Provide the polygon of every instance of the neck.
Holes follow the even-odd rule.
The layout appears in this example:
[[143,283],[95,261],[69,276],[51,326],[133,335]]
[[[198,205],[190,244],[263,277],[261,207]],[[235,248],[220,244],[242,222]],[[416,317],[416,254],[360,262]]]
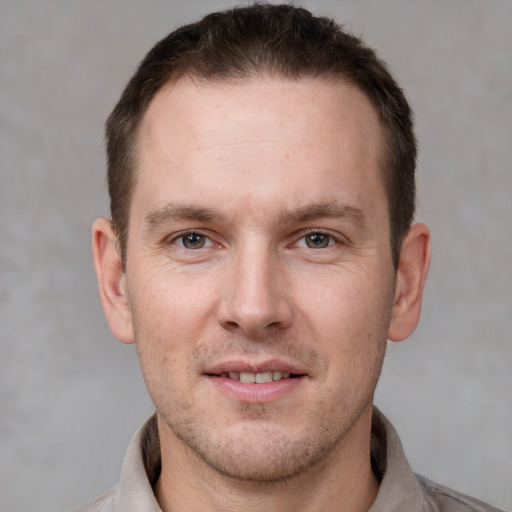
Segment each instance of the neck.
[[202,510],[206,512],[245,510],[254,512],[281,511],[308,512],[312,511],[367,512],[377,496],[378,483],[371,469],[370,450],[371,406],[326,458],[303,474],[280,482],[265,483],[240,481],[221,475],[207,465],[169,431],[159,417],[159,426],[162,457],[162,472],[155,488],[155,494],[163,512]]

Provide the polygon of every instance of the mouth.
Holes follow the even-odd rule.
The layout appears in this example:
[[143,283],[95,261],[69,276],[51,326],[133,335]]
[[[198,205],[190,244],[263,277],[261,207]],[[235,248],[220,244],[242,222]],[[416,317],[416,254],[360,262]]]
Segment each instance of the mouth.
[[279,381],[287,379],[300,378],[303,374],[296,374],[285,371],[270,370],[256,373],[241,371],[226,371],[218,373],[208,373],[207,376],[232,380],[247,384],[262,384]]
[[253,362],[237,360],[225,361],[206,368],[203,374],[212,385],[222,393],[237,402],[250,403],[268,403],[282,399],[293,394],[309,381],[307,370],[299,365],[276,359],[267,361]]

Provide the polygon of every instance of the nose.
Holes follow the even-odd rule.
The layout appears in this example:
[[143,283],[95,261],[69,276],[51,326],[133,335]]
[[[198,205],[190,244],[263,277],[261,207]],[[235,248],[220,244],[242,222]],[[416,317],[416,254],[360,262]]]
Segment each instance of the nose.
[[292,310],[290,300],[290,292],[283,263],[267,249],[252,250],[248,248],[236,255],[228,266],[224,275],[223,292],[217,315],[219,324],[225,329],[231,331],[240,331],[251,337],[264,337],[269,334],[289,327],[292,320]]

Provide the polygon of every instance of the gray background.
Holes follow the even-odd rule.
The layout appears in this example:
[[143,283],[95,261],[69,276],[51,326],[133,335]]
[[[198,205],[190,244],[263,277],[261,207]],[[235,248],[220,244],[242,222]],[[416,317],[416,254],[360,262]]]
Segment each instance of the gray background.
[[[178,24],[196,19],[207,11],[232,5],[230,1],[12,1],[0,1],[1,96],[0,251],[1,262],[0,317],[0,508],[2,512],[63,510],[115,484],[127,442],[137,425],[153,410],[139,373],[134,350],[115,341],[110,334],[100,308],[90,254],[89,227],[96,216],[107,214],[102,133],[103,122],[144,52]],[[432,228],[434,254],[421,324],[411,340],[390,346],[376,400],[397,426],[414,470],[506,509],[512,509],[512,201],[512,3],[504,0],[392,1],[310,1],[302,4],[318,13],[333,15],[377,48],[407,92],[416,114],[421,153],[419,169],[420,201],[418,217]]]

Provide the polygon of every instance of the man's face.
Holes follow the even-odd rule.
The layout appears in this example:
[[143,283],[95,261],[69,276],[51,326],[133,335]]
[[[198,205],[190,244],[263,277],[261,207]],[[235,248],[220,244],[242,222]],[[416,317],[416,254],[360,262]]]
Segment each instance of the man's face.
[[140,139],[138,180],[133,194],[127,250],[126,295],[143,374],[160,419],[166,444],[187,445],[197,457],[221,473],[243,479],[274,480],[297,474],[333,453],[369,419],[372,397],[383,360],[393,300],[395,276],[391,258],[387,202],[379,166],[383,141],[376,113],[364,95],[351,85],[317,80],[292,81],[261,79],[238,84],[194,84],[188,80],[162,89],[154,99],[144,119]]

